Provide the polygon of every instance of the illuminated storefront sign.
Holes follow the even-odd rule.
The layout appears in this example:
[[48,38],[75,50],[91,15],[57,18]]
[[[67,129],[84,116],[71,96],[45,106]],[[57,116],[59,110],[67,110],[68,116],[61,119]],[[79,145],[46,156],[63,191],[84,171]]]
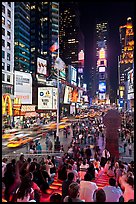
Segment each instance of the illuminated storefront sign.
[[14,115],[13,114],[12,109],[12,103],[11,98],[9,94],[4,94],[2,97],[2,113],[3,115],[6,114],[10,116]]
[[105,66],[100,66],[99,68],[99,72],[105,72]]
[[21,112],[30,112],[35,111],[35,105],[22,105],[21,108]]
[[128,99],[134,99],[134,84],[133,73],[133,69],[129,71],[128,74]]

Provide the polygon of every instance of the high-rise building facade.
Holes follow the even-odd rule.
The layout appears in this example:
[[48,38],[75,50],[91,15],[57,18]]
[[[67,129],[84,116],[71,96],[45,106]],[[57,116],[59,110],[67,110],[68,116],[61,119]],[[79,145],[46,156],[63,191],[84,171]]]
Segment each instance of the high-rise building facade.
[[127,72],[131,70],[133,65],[134,59],[134,34],[132,20],[130,16],[129,18],[128,16],[126,25],[122,26],[121,25],[119,29],[120,35],[121,50],[120,61],[120,83],[123,84],[125,80],[125,77],[127,77]]
[[120,36],[121,50],[121,54],[118,58],[118,80],[119,84],[118,95],[118,103],[119,107],[127,109],[135,107],[134,106],[134,33],[132,19],[133,18],[129,17],[128,16],[126,25],[122,26],[119,27]]
[[14,2],[2,2],[2,93],[5,94],[10,94],[11,96],[12,99],[13,97],[13,81],[14,63]]
[[95,86],[94,88],[95,92],[93,92],[97,95],[98,93],[98,97],[99,101],[105,101],[106,103],[106,98],[109,97],[109,78],[108,61],[108,35],[109,31],[108,22],[97,22],[96,25],[95,33],[96,45],[96,62],[95,77],[95,83],[94,81]]
[[14,27],[15,31],[14,36],[15,41],[14,44],[15,44],[14,51],[15,52],[14,56],[15,64],[14,62],[15,70],[20,71],[30,72],[30,3],[28,2],[15,2],[15,23]]
[[75,67],[76,68],[78,68],[78,53],[80,52],[79,43],[80,28],[79,24],[80,18],[79,14],[78,5],[76,2],[66,3],[68,2],[61,2],[60,5],[60,56],[62,59],[66,64],[67,65],[71,65]]
[[31,69],[33,77],[33,92],[35,93],[33,96],[33,104],[37,105],[38,103],[38,87],[45,86],[46,86],[47,80],[46,82],[47,77],[52,77],[53,72],[53,68],[55,60],[58,54],[58,50],[52,51],[50,49],[52,45],[56,42],[58,42],[59,24],[59,2],[31,2],[30,5],[30,30],[31,54],[30,58],[31,60]]
[[59,3],[57,2],[32,2],[30,3],[30,7],[31,13],[30,11],[31,19],[31,26],[30,24],[31,32],[31,71],[34,73],[38,73],[36,72],[37,64],[37,57],[47,60],[48,75],[50,75],[52,65],[57,55],[57,51],[52,52],[51,53],[50,48],[54,43],[58,41],[58,37],[59,27],[58,29],[59,23]]

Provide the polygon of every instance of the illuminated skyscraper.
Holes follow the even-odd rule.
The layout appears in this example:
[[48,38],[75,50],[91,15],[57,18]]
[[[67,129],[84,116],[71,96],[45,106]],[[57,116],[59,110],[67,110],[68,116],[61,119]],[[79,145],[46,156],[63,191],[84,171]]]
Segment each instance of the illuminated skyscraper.
[[31,69],[33,73],[36,73],[37,59],[37,57],[39,57],[47,60],[48,72],[49,75],[50,73],[53,62],[53,58],[57,56],[57,51],[55,52],[51,52],[49,48],[56,42],[58,41],[58,33],[59,27],[58,29],[59,13],[59,3],[57,2],[32,2],[30,3],[31,17],[31,49]]
[[[101,98],[100,96],[102,96],[102,100],[106,100],[106,96],[108,92],[109,94],[109,79],[108,62],[108,53],[107,55],[108,49],[108,35],[109,31],[108,22],[97,22],[96,25],[95,33],[96,47],[95,45],[96,51],[96,62],[95,77],[94,83],[95,87],[92,88],[94,96],[97,94],[95,93],[100,93],[100,94],[99,95],[99,99]],[[104,85],[106,88],[106,90],[101,92],[101,94],[100,91],[100,89],[99,91],[101,85]]]
[[133,29],[132,20],[130,16],[128,19],[127,17],[127,24],[123,26],[120,26],[119,30],[120,34],[121,51],[120,60],[120,78],[120,83],[123,84],[127,76],[127,72],[131,70],[133,65],[134,59],[134,33]]
[[14,32],[15,45],[14,49],[15,53],[14,55],[15,61],[15,65],[14,63],[15,70],[20,71],[20,70],[25,71],[30,71],[30,3],[28,2],[15,2],[15,23],[14,28],[15,34]]
[[80,49],[84,49],[84,38],[82,34],[81,33],[80,26],[79,21],[80,23],[80,16],[78,8],[78,3],[76,2],[61,2],[60,5],[60,56],[64,61],[67,65],[71,65],[75,67],[76,69],[78,66],[78,53],[82,50]]

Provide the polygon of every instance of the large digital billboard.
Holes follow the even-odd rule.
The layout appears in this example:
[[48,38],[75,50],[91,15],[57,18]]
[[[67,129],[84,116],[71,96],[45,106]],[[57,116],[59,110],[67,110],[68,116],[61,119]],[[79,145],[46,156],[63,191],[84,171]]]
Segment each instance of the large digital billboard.
[[69,86],[67,86],[65,87],[64,100],[64,104],[70,104],[72,97],[72,92],[73,88]]
[[47,60],[45,60],[41,58],[37,58],[37,72],[38,74],[47,75]]
[[106,82],[99,82],[99,92],[101,93],[105,93],[106,91]]
[[71,102],[76,103],[78,99],[78,90],[76,89],[75,88],[72,92],[72,97]]
[[71,68],[71,84],[72,84],[76,85],[77,83],[77,72],[76,67],[75,69],[72,65]]
[[105,72],[105,66],[99,66],[99,72]]
[[32,104],[32,77],[30,73],[21,72],[19,71],[15,71],[15,76],[14,74],[15,78],[14,91],[14,97],[17,98],[21,99],[21,104]]
[[51,87],[38,87],[38,109],[43,110],[53,109],[57,109],[57,88]]
[[134,86],[133,73],[133,69],[129,71],[128,74],[128,99],[134,99]]

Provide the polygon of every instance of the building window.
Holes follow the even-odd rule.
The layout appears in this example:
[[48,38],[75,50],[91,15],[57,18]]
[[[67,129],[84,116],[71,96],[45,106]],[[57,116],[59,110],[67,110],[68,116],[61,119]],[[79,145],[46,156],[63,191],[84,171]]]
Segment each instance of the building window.
[[2,73],[2,81],[5,81],[5,74]]
[[8,19],[7,21],[8,26],[9,30],[11,27],[11,23]]
[[5,36],[5,30],[6,29],[2,28],[2,35]]
[[5,47],[5,41],[6,40],[2,39],[2,46]]
[[10,60],[10,55],[11,54],[7,53],[7,60],[11,61]]
[[11,43],[7,42],[7,49],[10,50],[11,48],[10,44]]
[[2,69],[5,70],[5,64],[6,63],[2,62]]
[[5,51],[2,50],[2,58],[5,59]]
[[7,32],[7,35],[8,39],[11,39],[11,34],[8,30]]
[[10,71],[10,64],[7,64],[7,71]]
[[2,16],[2,24],[6,25],[5,24],[5,17]]
[[10,82],[10,75],[7,75],[7,82]]
[[8,8],[7,13],[8,17],[11,18],[11,12]]
[[11,2],[7,2],[9,7],[11,7]]
[[6,6],[2,5],[2,12],[5,13],[5,7]]

